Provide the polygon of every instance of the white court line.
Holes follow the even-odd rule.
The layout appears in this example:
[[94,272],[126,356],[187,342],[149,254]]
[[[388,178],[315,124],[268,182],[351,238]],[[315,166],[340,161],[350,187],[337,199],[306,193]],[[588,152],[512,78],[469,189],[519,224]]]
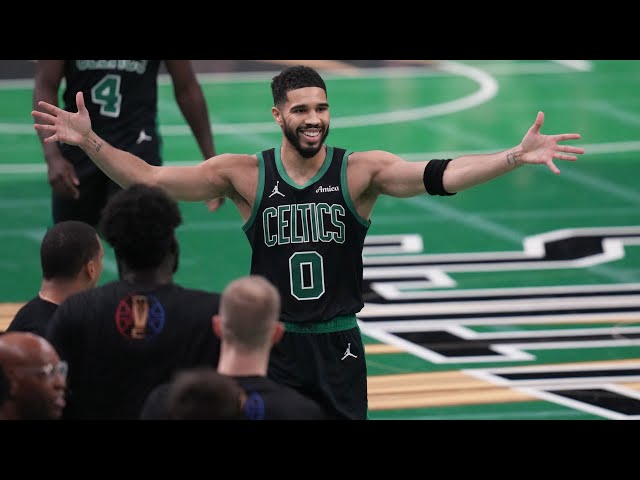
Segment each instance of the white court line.
[[[567,69],[576,70],[575,65],[571,63],[584,61],[512,61],[508,60],[482,64],[482,68],[493,75],[511,76],[516,75],[543,74],[560,74],[567,73]],[[367,68],[360,69],[356,77],[350,69],[348,76],[340,75],[340,71],[329,71],[323,73],[324,78],[334,80],[352,80],[382,78],[390,78],[410,76],[415,77],[423,77],[441,75],[446,72],[440,72],[432,68],[426,69],[422,66],[395,67]],[[273,76],[280,72],[274,71],[199,73],[197,75],[199,82],[203,84],[256,83],[270,82]],[[34,79],[0,79],[0,90],[15,89],[33,89]],[[157,81],[161,85],[168,85],[172,83],[170,75],[166,74],[160,74]]]
[[621,122],[635,126],[640,126],[640,115],[623,110],[615,107],[608,102],[602,101],[590,101],[585,104],[588,108],[588,109],[600,114],[608,116],[608,117]]
[[594,68],[590,61],[582,60],[553,60],[555,62],[573,69],[580,71],[590,71]]
[[[342,80],[349,80],[367,78],[378,78],[432,76],[437,73],[466,77],[478,83],[480,88],[471,95],[449,102],[421,107],[374,114],[340,117],[332,119],[332,128],[335,129],[408,122],[454,113],[472,108],[488,101],[497,95],[498,83],[486,70],[452,61],[444,61],[437,66],[438,72],[417,67],[409,68],[397,68],[365,69],[360,76],[332,77],[330,73],[326,78],[338,78]],[[248,130],[256,133],[280,133],[277,126],[273,121],[267,122],[243,123],[212,123],[212,128],[216,135],[244,135]],[[203,83],[213,80],[236,81],[241,78],[247,81],[263,80],[270,77],[263,72],[256,74],[210,74],[202,79]],[[0,134],[25,135],[33,135],[34,131],[33,124],[0,123]],[[162,136],[192,135],[188,125],[181,125],[160,125]],[[33,86],[33,80],[0,81],[0,88],[15,88]],[[511,65],[509,69],[503,69],[503,72],[518,73],[527,73],[527,65]],[[539,67],[549,64],[537,65],[536,73],[550,73],[549,69],[541,71]],[[171,81],[169,76],[162,81]]]
[[[438,66],[441,71],[470,79],[479,85],[479,89],[470,95],[451,101],[437,104],[414,108],[362,115],[346,116],[332,118],[331,129],[351,128],[374,125],[382,125],[414,121],[464,111],[487,102],[496,96],[498,89],[498,83],[492,76],[480,69],[455,62],[444,62]],[[280,133],[277,124],[271,120],[267,122],[211,124],[216,136],[225,134],[236,135],[244,135],[248,130],[254,134],[261,133]],[[16,135],[25,134],[33,135],[34,129],[32,124],[20,124],[0,123],[0,134],[7,133]],[[191,135],[190,127],[184,123],[180,125],[161,125],[160,129],[162,136]]]

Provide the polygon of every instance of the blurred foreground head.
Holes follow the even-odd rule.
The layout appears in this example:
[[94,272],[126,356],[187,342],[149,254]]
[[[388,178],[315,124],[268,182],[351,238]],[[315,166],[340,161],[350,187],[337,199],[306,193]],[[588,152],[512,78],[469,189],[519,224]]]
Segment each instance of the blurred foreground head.
[[67,364],[61,360],[52,345],[45,339],[37,335],[26,332],[8,332],[0,336],[0,364],[4,370],[9,381],[9,389],[7,397],[0,407],[0,418],[19,420],[32,420],[59,419],[65,406],[65,396],[67,369]]
[[215,369],[208,367],[201,367],[179,372],[170,385],[167,400],[169,418],[173,420],[239,420],[244,419],[243,407],[246,396],[245,392],[233,378],[219,373]]

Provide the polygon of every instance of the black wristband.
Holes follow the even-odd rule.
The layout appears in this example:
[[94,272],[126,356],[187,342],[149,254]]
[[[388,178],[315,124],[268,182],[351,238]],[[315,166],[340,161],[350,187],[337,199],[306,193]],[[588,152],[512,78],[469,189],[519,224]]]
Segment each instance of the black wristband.
[[448,163],[453,159],[448,159],[444,160],[440,159],[431,159],[427,164],[424,170],[423,181],[426,190],[428,194],[433,195],[448,196],[455,195],[455,193],[450,193],[445,190],[443,184],[443,175]]

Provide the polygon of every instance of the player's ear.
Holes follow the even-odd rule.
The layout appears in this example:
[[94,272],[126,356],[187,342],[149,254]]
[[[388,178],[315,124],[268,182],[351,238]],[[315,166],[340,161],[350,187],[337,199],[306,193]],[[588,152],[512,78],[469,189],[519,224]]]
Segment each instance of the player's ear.
[[88,278],[92,281],[96,279],[100,272],[97,260],[93,259],[90,259],[85,265],[85,270]]
[[221,319],[220,315],[216,314],[212,317],[212,324],[213,330],[216,335],[221,338],[222,337],[221,332],[222,328],[221,327]]
[[272,344],[275,344],[274,345],[279,342],[282,338],[284,334],[285,330],[284,324],[282,322],[278,321],[275,326],[274,329],[272,336]]
[[274,106],[271,111],[275,121],[281,126],[283,126],[283,119],[280,111]]

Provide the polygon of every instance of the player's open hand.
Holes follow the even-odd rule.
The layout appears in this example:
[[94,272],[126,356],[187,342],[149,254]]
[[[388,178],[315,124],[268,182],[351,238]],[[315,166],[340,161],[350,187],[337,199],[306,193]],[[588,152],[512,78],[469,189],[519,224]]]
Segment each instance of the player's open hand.
[[553,161],[555,159],[569,161],[577,161],[577,156],[573,154],[583,154],[585,149],[566,145],[559,145],[559,142],[580,139],[580,134],[574,133],[547,135],[539,133],[544,122],[544,113],[540,111],[537,115],[535,122],[524,137],[520,145],[522,149],[517,159],[518,162],[533,164],[546,164],[555,174],[559,174],[560,170],[556,166]]
[[76,103],[78,107],[78,112],[74,113],[68,112],[56,106],[40,100],[38,104],[42,111],[33,110],[32,115],[36,121],[34,128],[38,131],[50,135],[45,138],[44,142],[48,143],[57,141],[73,145],[78,145],[88,136],[91,131],[91,123],[88,111],[85,106],[84,100],[82,92],[76,93]]

